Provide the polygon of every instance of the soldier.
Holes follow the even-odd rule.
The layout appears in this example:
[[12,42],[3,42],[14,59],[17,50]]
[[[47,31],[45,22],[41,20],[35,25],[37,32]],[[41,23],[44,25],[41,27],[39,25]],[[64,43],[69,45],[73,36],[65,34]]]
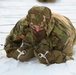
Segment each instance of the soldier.
[[42,63],[46,64],[57,63],[66,62],[68,60],[72,60],[73,58],[72,59],[73,51],[73,47],[75,43],[76,39],[76,36],[75,29],[72,24],[70,20],[66,17],[52,12],[51,11],[48,7],[42,6],[33,6],[28,12],[27,16],[19,20],[11,31],[9,35],[7,36],[6,41],[4,48],[6,50],[7,56],[7,57],[11,57],[21,61],[26,61],[34,57],[35,57]]

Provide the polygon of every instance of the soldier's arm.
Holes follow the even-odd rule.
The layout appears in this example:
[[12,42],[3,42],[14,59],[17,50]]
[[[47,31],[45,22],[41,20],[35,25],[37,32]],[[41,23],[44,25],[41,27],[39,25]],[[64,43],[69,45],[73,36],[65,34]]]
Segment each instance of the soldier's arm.
[[16,50],[16,54],[14,55],[16,55],[16,59],[21,61],[25,61],[28,60],[34,56],[33,51],[34,51],[35,39],[33,38],[33,34],[29,32],[28,32],[24,38],[23,38],[21,46]]
[[[61,51],[57,50],[53,50],[53,48],[52,44],[50,40],[43,39],[39,45],[39,48],[35,50],[34,49],[34,53],[36,57],[40,62],[48,65],[52,63],[60,63],[66,60],[64,60],[65,55],[63,55]],[[49,43],[49,41],[50,41],[50,42]]]
[[[19,48],[19,47],[21,44],[22,42],[22,38],[21,40],[20,35],[22,35],[24,31],[23,30],[25,29],[23,29],[26,24],[25,20],[24,22],[25,19],[20,19],[22,20],[19,20],[13,28],[10,33],[6,38],[4,49],[5,49],[8,57],[12,57],[9,55],[11,55],[11,51],[12,52],[18,48]],[[26,33],[25,32],[25,34],[26,34]]]

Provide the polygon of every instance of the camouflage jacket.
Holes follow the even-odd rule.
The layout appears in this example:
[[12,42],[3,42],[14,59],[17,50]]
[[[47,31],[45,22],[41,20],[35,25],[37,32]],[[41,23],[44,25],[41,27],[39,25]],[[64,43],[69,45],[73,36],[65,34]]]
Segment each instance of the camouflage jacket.
[[[6,50],[8,56],[8,53],[14,50],[15,50],[20,47],[23,40],[25,41],[25,46],[28,47],[32,48],[33,46],[36,50],[37,48],[50,51],[54,50],[58,50],[68,55],[72,55],[73,54],[73,50],[71,49],[73,49],[73,45],[74,45],[76,38],[75,40],[76,36],[75,29],[69,19],[67,17],[51,12],[53,13],[49,13],[51,14],[51,19],[46,27],[45,25],[44,28],[46,31],[46,37],[41,38],[41,36],[37,37],[39,36],[36,37],[31,29],[30,30],[29,23],[27,17],[28,17],[30,13],[25,17],[19,20],[11,31],[9,35],[7,36],[4,49]],[[19,36],[24,35],[24,39],[19,38],[21,37]],[[40,38],[42,39],[39,39]]]

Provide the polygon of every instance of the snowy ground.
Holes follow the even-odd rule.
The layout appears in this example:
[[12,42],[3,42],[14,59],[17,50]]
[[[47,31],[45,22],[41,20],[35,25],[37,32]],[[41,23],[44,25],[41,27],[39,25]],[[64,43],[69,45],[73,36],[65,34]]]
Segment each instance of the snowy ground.
[[0,0],[0,75],[76,75],[76,46],[74,46],[74,57],[73,55],[74,59],[74,60],[67,61],[66,63],[57,64],[53,64],[49,66],[47,66],[43,64],[39,63],[39,61],[35,58],[34,58],[27,62],[23,62],[17,61],[11,58],[7,58],[6,55],[6,54],[3,48],[3,45],[5,41],[5,39],[9,32],[18,20],[27,14],[27,11],[34,5],[48,6],[52,11],[66,16],[71,20],[75,28],[76,28],[76,0],[58,0],[54,3],[40,3],[36,1],[38,0]]

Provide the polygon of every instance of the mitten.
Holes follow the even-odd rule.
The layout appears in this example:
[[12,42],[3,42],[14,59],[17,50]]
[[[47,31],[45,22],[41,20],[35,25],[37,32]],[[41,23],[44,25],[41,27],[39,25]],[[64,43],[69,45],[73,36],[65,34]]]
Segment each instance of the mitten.
[[41,63],[46,64],[50,64],[51,58],[51,53],[49,51],[41,50],[34,50],[34,53],[36,57]]

